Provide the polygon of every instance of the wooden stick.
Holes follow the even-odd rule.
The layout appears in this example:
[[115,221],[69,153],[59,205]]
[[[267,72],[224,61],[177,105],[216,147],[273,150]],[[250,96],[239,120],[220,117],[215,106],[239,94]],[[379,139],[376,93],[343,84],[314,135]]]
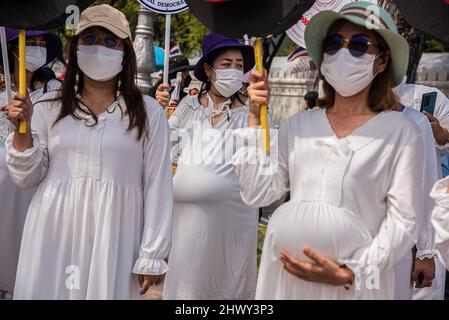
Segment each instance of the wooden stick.
[[[261,126],[263,137],[263,141],[264,149],[268,155],[270,151],[270,134],[268,126],[268,122],[267,105],[263,104],[260,108],[260,116]],[[262,41],[260,38],[257,38],[254,44],[256,70],[263,72],[264,70],[263,64]]]
[[[19,32],[19,87],[19,91],[22,95],[26,96],[27,95],[26,84],[26,63],[25,59],[26,55],[25,49],[26,43],[26,36],[25,29],[20,29]],[[19,134],[25,134],[27,130],[26,122],[22,120],[19,123]]]

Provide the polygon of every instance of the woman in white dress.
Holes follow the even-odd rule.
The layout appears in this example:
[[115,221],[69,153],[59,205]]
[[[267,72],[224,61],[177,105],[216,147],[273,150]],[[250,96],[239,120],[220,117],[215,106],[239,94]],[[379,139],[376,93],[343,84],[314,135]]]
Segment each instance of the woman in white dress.
[[434,199],[435,203],[435,207],[432,213],[432,224],[435,230],[435,242],[438,254],[439,260],[443,263],[447,270],[449,270],[449,177],[445,177],[437,182],[433,188],[430,195]]
[[[407,84],[405,78],[402,84],[395,89],[402,104],[406,106],[419,111],[425,94],[433,92],[437,94],[434,110],[432,115],[427,113],[425,120],[431,124],[431,129],[433,134],[428,142],[433,151],[429,150],[425,154],[437,160],[437,175],[431,167],[425,168],[425,194],[428,195],[437,180],[442,178],[441,157],[441,151],[448,148],[449,134],[447,128],[449,128],[449,99],[437,88],[413,84]],[[416,286],[413,290],[413,300],[440,300],[444,299],[446,269],[436,255],[436,251],[434,247],[434,229],[431,224],[430,217],[435,202],[429,196],[425,198],[426,206],[426,217],[425,224],[426,228],[420,228],[420,239],[416,245],[417,249],[413,270],[412,280],[415,280],[419,274],[423,274],[423,282],[422,286]],[[404,276],[404,270],[398,270]]]
[[237,178],[231,162],[235,147],[232,133],[234,129],[246,127],[248,122],[248,108],[238,97],[238,90],[242,87],[243,73],[249,71],[254,65],[253,51],[251,47],[241,45],[237,40],[212,33],[205,37],[202,44],[203,56],[195,68],[195,76],[204,83],[200,95],[184,97],[169,120],[172,141],[180,141],[177,168],[174,178],[174,209],[173,242],[169,258],[169,271],[164,282],[163,299],[254,299],[256,284],[256,264],[257,242],[258,210],[245,205],[241,197]]
[[[5,116],[4,112],[0,112],[0,119],[0,234],[0,299],[8,299],[12,298],[16,273],[23,227],[27,210],[35,189],[22,190],[14,184],[11,178],[5,161],[6,157],[5,141],[8,134],[12,132],[12,127],[9,120]],[[60,54],[62,47],[60,40],[57,36],[46,31],[28,30],[26,34],[26,71],[27,87],[34,72],[47,63],[51,62]],[[18,30],[6,28],[6,37],[8,44],[8,55],[10,59],[10,71],[12,75],[13,88],[19,88],[18,77],[19,72],[18,63]],[[0,93],[0,107],[5,106],[8,102],[7,93],[4,91]],[[34,104],[42,93],[34,91],[30,98]]]
[[[394,292],[394,265],[418,239],[418,216],[423,210],[422,186],[423,140],[416,123],[402,112],[397,112],[397,100],[391,88],[400,83],[407,69],[408,44],[398,33],[393,21],[387,12],[366,2],[356,2],[343,7],[339,13],[331,12],[318,13],[310,22],[305,33],[308,52],[324,77],[325,98],[319,108],[292,116],[281,128],[278,137],[273,137],[272,161],[274,151],[278,148],[278,163],[272,175],[262,170],[260,164],[245,161],[258,156],[266,159],[263,149],[249,144],[236,152],[234,162],[245,202],[253,206],[266,205],[279,197],[290,188],[291,200],[277,209],[269,223],[262,255],[256,294],[256,299],[392,299]],[[255,126],[260,104],[267,103],[269,98],[267,80],[261,73],[254,73],[249,89],[250,111],[254,116],[248,126]],[[247,128],[238,133],[242,139],[259,133],[253,128]],[[373,24],[375,31],[366,28],[368,21]]]
[[76,36],[70,44],[69,63],[61,93],[48,93],[31,109],[30,102],[20,94],[5,108],[15,126],[19,120],[25,120],[30,130],[25,134],[11,133],[6,142],[8,167],[14,181],[23,188],[38,187],[29,208],[23,233],[14,295],[14,299],[130,299],[142,297],[151,284],[159,282],[167,270],[166,259],[170,246],[172,218],[172,183],[169,156],[169,132],[167,118],[154,99],[142,96],[135,84],[136,60],[130,39],[131,35],[125,16],[119,11],[107,5],[89,7],[82,13]]
[[[424,202],[424,210],[420,214],[419,227],[419,235],[416,247],[415,261],[413,261],[413,253],[411,248],[398,262],[395,266],[395,300],[411,300],[413,298],[413,282],[417,285],[415,290],[419,291],[432,286],[432,281],[435,276],[435,262],[433,257],[436,253],[434,242],[434,233],[430,218],[434,203],[429,194],[433,186],[438,179],[438,167],[435,149],[435,141],[429,121],[422,113],[410,107],[403,107],[404,114],[416,123],[422,136],[424,147],[424,160],[421,167],[423,172],[422,189],[421,194]],[[435,297],[428,297],[428,299],[436,299],[437,294],[434,294]],[[444,292],[439,294],[442,298]],[[423,279],[419,278],[422,273]],[[418,283],[420,279],[423,283]],[[440,282],[440,279],[434,282]]]

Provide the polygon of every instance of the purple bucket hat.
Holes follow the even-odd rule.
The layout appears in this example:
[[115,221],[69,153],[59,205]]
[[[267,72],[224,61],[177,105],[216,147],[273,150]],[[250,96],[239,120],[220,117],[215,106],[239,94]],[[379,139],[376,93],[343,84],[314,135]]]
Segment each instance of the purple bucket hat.
[[250,46],[244,45],[240,43],[237,39],[223,36],[215,32],[209,34],[203,39],[202,44],[202,48],[203,56],[199,60],[195,66],[194,70],[194,74],[197,79],[203,82],[206,82],[208,78],[205,72],[204,68],[204,64],[208,57],[212,53],[218,49],[223,48],[235,48],[241,50],[244,62],[244,68],[243,72],[245,73],[249,71],[253,68],[255,64],[254,55],[254,49]]
[[[45,31],[33,30],[26,30],[26,37],[41,35],[45,37],[47,48],[47,57],[46,64],[47,64],[54,60],[62,51],[62,44],[58,36],[49,32]],[[19,31],[15,29],[5,28],[6,38],[8,43],[11,42],[17,42]],[[2,60],[0,58],[0,64],[2,64]]]

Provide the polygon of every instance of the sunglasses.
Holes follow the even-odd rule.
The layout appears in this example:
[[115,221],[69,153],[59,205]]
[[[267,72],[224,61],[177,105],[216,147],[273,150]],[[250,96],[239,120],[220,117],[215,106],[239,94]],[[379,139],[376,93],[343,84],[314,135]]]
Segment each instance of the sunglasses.
[[335,54],[343,47],[345,42],[348,42],[348,48],[351,54],[355,57],[360,57],[364,55],[368,50],[369,46],[373,46],[379,48],[381,46],[371,43],[369,39],[362,35],[354,35],[351,39],[347,39],[340,35],[336,34],[328,37],[323,41],[323,49],[324,53],[331,55]]
[[112,36],[108,35],[104,36],[100,36],[93,33],[85,33],[87,34],[82,34],[80,38],[85,45],[95,45],[100,38],[103,41],[100,44],[108,48],[114,49],[118,47],[120,43],[120,40]]

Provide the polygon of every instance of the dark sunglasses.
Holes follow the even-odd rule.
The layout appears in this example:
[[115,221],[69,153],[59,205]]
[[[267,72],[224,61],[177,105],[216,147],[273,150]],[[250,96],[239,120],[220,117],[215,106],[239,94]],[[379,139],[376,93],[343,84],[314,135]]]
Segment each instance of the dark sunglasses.
[[82,42],[87,45],[95,45],[100,38],[103,41],[100,44],[108,48],[114,49],[118,47],[120,43],[120,40],[112,36],[107,35],[105,36],[100,36],[93,33],[84,33],[86,34],[82,34],[80,38],[81,38]]
[[351,54],[355,57],[360,57],[364,55],[367,51],[370,46],[374,46],[380,49],[380,46],[370,42],[369,39],[362,35],[355,35],[350,39],[346,39],[342,36],[337,34],[327,37],[323,42],[323,49],[324,53],[331,55],[335,54],[343,47],[345,42],[348,42],[348,48]]

